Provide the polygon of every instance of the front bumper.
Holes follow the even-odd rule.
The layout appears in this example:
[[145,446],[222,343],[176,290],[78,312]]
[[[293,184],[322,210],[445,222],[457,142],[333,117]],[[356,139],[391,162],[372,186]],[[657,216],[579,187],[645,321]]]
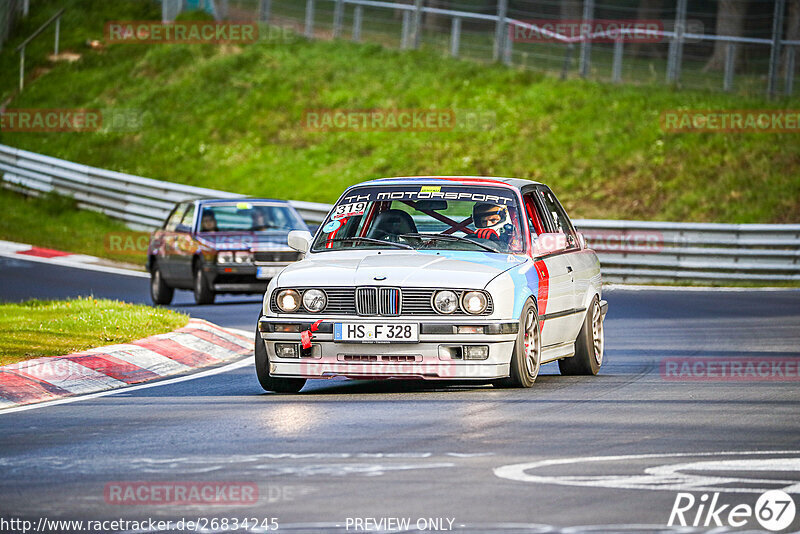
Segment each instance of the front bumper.
[[291,263],[269,263],[221,264],[213,263],[206,265],[204,269],[215,292],[220,293],[264,293],[270,280],[274,276],[262,278],[257,277],[257,267],[264,267],[275,271],[275,275]]
[[[358,343],[334,342],[333,324],[337,322],[358,323],[373,323],[382,318],[375,317],[324,317],[319,329],[313,334],[312,348],[302,351],[300,357],[294,358],[277,357],[275,343],[300,343],[300,332],[309,329],[312,322],[307,318],[280,318],[263,316],[259,321],[259,329],[267,350],[271,375],[280,377],[327,378],[342,376],[353,378],[381,378],[479,380],[501,378],[509,375],[509,363],[517,336],[517,321],[490,322],[471,319],[450,318],[448,323],[440,319],[417,319],[383,318],[387,322],[395,324],[419,323],[419,341],[412,343]],[[464,345],[488,347],[488,357],[480,360],[464,360]],[[456,326],[484,326],[483,333],[457,333]],[[275,332],[288,325],[296,326],[297,332]]]

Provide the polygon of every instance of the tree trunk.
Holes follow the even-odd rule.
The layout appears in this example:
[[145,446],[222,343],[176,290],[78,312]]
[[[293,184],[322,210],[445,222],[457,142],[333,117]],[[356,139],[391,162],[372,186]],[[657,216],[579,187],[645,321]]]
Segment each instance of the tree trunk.
[[[442,15],[435,13],[424,13],[424,27],[428,29],[443,30],[449,27],[446,19]],[[441,0],[428,0],[425,5],[428,7],[441,8],[445,8],[445,3]]]
[[[638,7],[636,15],[636,20],[662,20],[663,0],[641,0]],[[641,42],[637,40],[630,44],[630,49],[632,56],[636,57],[644,55],[651,57],[665,57],[665,47],[659,44],[655,45]]]
[[573,21],[582,19],[583,11],[582,0],[560,0],[560,18],[563,20],[569,20]]
[[[729,36],[738,37],[742,36],[747,8],[747,4],[746,0],[718,0],[718,4],[716,30],[716,35],[721,36]],[[712,55],[704,67],[703,71],[719,70],[723,70],[725,63],[727,43],[720,41],[715,41]],[[736,65],[741,54],[742,46],[737,46],[734,59]]]

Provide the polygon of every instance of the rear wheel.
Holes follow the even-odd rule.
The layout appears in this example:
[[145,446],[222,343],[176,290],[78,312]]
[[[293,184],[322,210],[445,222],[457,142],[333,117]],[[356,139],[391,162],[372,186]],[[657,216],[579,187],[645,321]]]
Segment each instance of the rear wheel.
[[159,305],[167,305],[171,303],[174,295],[174,288],[168,286],[163,277],[157,263],[155,261],[151,270],[150,287],[150,293],[153,303]]
[[265,391],[271,391],[281,393],[298,393],[306,383],[306,379],[298,378],[281,378],[269,376],[269,361],[265,344],[257,327],[256,327],[254,348],[256,373],[260,384]]
[[510,362],[510,377],[494,382],[497,387],[515,387],[528,388],[532,386],[538,375],[541,364],[541,341],[539,321],[535,306],[529,300],[523,309],[519,322],[519,331]]
[[197,262],[194,270],[194,278],[193,289],[195,302],[199,305],[212,304],[215,299],[215,294],[203,270],[200,262]]
[[603,317],[598,297],[596,295],[588,310],[581,330],[576,340],[576,351],[573,357],[559,360],[559,367],[562,375],[596,375],[599,371],[603,361],[604,349]]

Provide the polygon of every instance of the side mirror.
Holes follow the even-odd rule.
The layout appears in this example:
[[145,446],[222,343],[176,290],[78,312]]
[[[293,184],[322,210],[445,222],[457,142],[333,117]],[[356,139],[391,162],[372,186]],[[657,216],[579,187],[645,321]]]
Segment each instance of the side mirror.
[[181,233],[190,233],[191,231],[191,227],[187,225],[183,224],[178,224],[175,229],[176,232]]
[[544,233],[534,237],[534,255],[535,257],[547,255],[563,251],[567,249],[567,239],[566,234],[560,233]]
[[293,230],[289,232],[287,241],[289,247],[303,254],[307,253],[310,247],[313,236],[310,232],[303,230]]
[[586,241],[584,234],[581,232],[577,232],[578,241],[581,249],[582,250],[587,248]]

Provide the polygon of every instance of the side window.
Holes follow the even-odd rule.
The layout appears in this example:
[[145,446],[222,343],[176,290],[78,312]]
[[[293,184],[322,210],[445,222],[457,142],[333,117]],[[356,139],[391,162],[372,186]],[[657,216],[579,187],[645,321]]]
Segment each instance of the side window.
[[174,232],[184,215],[185,214],[186,206],[185,204],[180,204],[174,209],[168,218],[164,225],[163,229],[168,232]]
[[525,211],[528,218],[529,228],[533,229],[536,233],[538,235],[546,232],[543,222],[536,208],[536,204],[534,196],[534,193],[526,193],[523,197],[524,201]]
[[195,213],[195,208],[194,204],[190,204],[184,215],[181,220],[178,231],[185,232],[191,232],[193,225]]
[[547,212],[548,217],[553,225],[556,232],[562,233],[566,234],[569,248],[575,248],[579,246],[576,233],[565,211],[552,192],[548,189],[540,189],[538,193]]

